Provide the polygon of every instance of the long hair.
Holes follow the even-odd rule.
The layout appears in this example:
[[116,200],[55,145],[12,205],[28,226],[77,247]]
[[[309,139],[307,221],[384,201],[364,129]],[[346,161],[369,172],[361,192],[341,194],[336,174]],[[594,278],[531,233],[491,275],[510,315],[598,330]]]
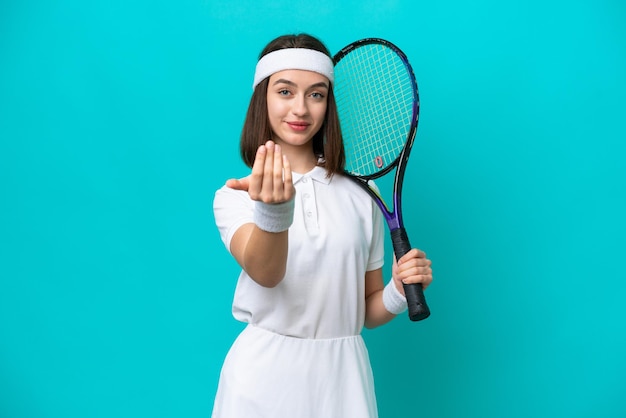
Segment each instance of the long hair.
[[[269,77],[259,83],[256,87],[251,98],[241,135],[240,144],[241,157],[247,166],[252,168],[258,147],[272,137],[272,132],[268,116],[267,99],[267,92],[269,81]],[[342,173],[345,165],[345,156],[339,120],[332,85],[330,85],[327,99],[327,108],[323,124],[319,131],[313,136],[313,152],[322,159],[320,165],[324,166],[329,177],[335,173]],[[315,37],[305,34],[283,35],[271,41],[260,54],[259,59],[271,52],[282,49],[291,48],[306,48],[321,52],[332,58],[331,54],[323,43]]]

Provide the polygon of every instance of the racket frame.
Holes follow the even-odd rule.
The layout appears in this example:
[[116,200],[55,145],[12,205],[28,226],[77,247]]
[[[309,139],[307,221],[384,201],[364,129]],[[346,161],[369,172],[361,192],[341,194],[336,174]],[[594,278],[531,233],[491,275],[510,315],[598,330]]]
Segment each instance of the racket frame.
[[[399,56],[409,76],[412,86],[413,98],[411,123],[404,146],[394,161],[379,171],[368,175],[357,175],[344,170],[344,174],[353,180],[371,196],[383,214],[390,231],[395,254],[398,259],[411,249],[404,226],[402,211],[402,192],[406,165],[415,139],[419,117],[420,104],[418,86],[411,66],[404,52],[391,42],[380,38],[365,38],[356,41],[341,49],[333,58],[335,66],[350,52],[360,47],[373,44],[378,44],[391,49]],[[424,297],[421,284],[415,285],[404,285],[405,292],[409,306],[409,318],[414,321],[423,320],[431,314]],[[369,185],[370,181],[384,176],[395,168],[391,209],[387,204],[380,193]]]

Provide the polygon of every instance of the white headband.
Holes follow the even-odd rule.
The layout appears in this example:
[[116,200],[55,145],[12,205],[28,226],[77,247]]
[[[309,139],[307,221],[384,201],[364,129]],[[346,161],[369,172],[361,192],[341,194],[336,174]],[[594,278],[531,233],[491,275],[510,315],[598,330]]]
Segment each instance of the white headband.
[[253,85],[253,90],[261,81],[277,72],[285,70],[304,70],[316,72],[327,77],[332,84],[334,80],[334,68],[332,59],[325,54],[316,50],[301,48],[289,48],[274,51],[263,56],[257,63],[256,68]]

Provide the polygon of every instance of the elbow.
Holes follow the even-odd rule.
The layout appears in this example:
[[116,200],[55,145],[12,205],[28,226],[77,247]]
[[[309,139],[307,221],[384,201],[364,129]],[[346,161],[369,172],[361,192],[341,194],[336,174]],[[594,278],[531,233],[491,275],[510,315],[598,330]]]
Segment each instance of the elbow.
[[367,329],[373,329],[378,327],[382,324],[381,323],[374,321],[368,320],[366,319],[364,323],[364,327]]
[[286,272],[284,269],[281,271],[260,271],[253,274],[248,273],[249,276],[258,284],[263,287],[268,288],[273,288],[282,282]]
[[283,257],[280,252],[276,254],[271,254],[254,251],[248,251],[245,256],[242,265],[243,268],[250,278],[262,287],[273,288],[280,284],[287,272],[287,260],[286,253]]
[[274,288],[279,284],[282,282],[282,277],[278,279],[275,278],[262,280],[254,280],[263,287],[268,288]]
[[366,313],[364,321],[364,327],[367,329],[373,329],[380,325],[379,324],[375,319],[371,313],[366,311]]

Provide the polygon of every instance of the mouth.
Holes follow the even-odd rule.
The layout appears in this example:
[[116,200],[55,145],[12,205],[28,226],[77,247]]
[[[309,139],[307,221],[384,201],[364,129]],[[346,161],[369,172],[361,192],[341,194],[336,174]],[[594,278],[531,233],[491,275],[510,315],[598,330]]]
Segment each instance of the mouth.
[[297,121],[293,122],[286,122],[286,123],[292,130],[299,131],[304,131],[308,128],[310,124],[306,122],[300,122]]

